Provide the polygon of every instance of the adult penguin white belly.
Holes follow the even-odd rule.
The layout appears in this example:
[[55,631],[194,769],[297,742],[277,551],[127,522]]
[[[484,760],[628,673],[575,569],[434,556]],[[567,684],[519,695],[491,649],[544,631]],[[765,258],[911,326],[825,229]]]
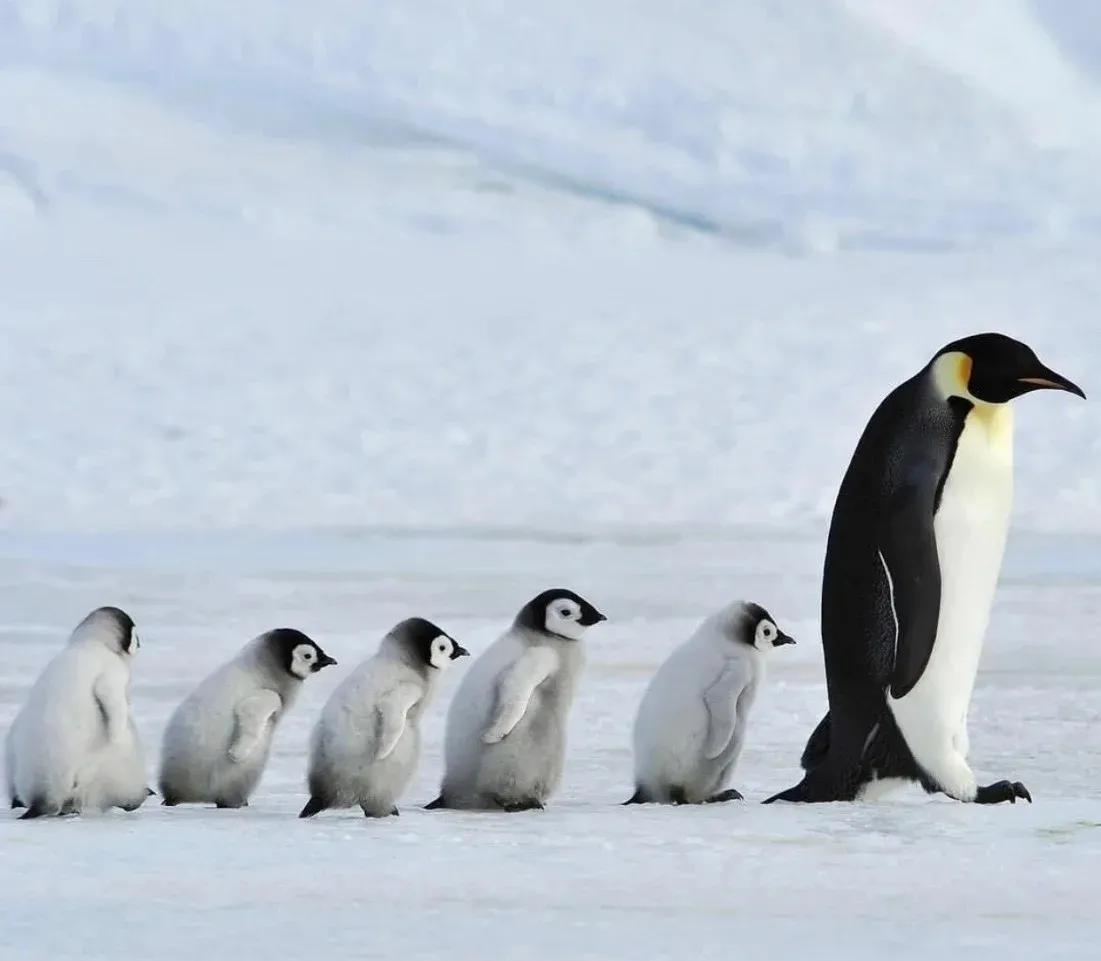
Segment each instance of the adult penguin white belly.
[[947,345],[925,368],[890,394],[871,417],[842,482],[831,524],[823,581],[822,628],[830,711],[811,736],[803,755],[804,781],[770,800],[823,801],[856,799],[877,781],[903,778],[964,801],[991,803],[1030,797],[1022,783],[1004,780],[979,788],[968,764],[967,713],[1003,552],[1012,496],[1012,414],[1007,402],[1025,393],[1046,387],[1084,395],[1076,385],[1043,365],[1027,346],[1000,334],[981,334]]
[[[911,673],[892,686],[887,702],[898,728],[919,767],[932,775],[939,789],[964,802],[976,799],[977,784],[966,760],[968,751],[967,714],[1003,556],[1012,502],[1013,417],[1011,407],[977,405],[966,415],[934,519],[935,544],[940,577],[940,600],[936,629],[924,668],[915,677],[916,661],[925,651],[914,652]],[[1027,792],[1014,790],[1013,796],[1027,797]]]

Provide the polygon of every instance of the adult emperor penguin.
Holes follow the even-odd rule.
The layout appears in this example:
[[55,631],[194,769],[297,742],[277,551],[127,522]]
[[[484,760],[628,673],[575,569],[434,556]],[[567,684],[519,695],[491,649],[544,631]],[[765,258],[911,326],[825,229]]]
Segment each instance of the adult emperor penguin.
[[466,672],[448,711],[445,745],[445,773],[440,795],[428,808],[498,809],[510,812],[542,808],[559,783],[564,761],[567,719],[585,657],[580,641],[590,627],[606,619],[596,608],[573,591],[553,588],[538,595],[522,607],[510,629],[490,646]]
[[749,714],[765,672],[765,656],[776,647],[794,643],[793,639],[779,629],[770,614],[756,603],[736,601],[706,619],[693,635],[667,658],[650,682],[641,702],[634,726],[635,793],[626,804],[642,803],[691,804],[742,799],[740,792],[727,787],[744,744]]
[[377,653],[363,663],[338,686],[324,708],[312,735],[308,779],[311,797],[299,815],[305,818],[327,809],[360,806],[367,818],[399,814],[395,804],[415,772],[420,750],[419,719],[433,696],[439,676],[453,661],[470,653],[434,624],[422,618],[411,618],[396,625],[384,638]]
[[164,805],[185,803],[213,803],[220,808],[244,807],[261,778],[268,756],[275,727],[295,700],[304,679],[327,666],[337,664],[315,642],[298,630],[283,628],[264,633],[248,643],[238,656],[206,678],[172,715],[162,742],[160,785]]
[[948,344],[920,372],[890,393],[871,417],[843,480],[832,517],[825,563],[821,619],[830,711],[809,740],[803,756],[803,782],[769,800],[812,801],[850,800],[863,796],[874,781],[902,778],[966,802],[991,803],[1032,798],[1021,782],[1002,780],[980,787],[968,763],[967,713],[1003,552],[1011,506],[1013,422],[1010,400],[1037,389],[1058,389],[1085,396],[1079,387],[1043,365],[1029,347],[1004,335],[986,332]]
[[130,711],[131,664],[140,644],[133,620],[117,607],[103,607],[92,612],[75,628],[65,649],[52,660],[34,684],[26,703],[14,720],[8,739],[6,771],[12,808],[26,807],[23,819],[119,807],[129,811],[139,808],[148,795],[142,751]]

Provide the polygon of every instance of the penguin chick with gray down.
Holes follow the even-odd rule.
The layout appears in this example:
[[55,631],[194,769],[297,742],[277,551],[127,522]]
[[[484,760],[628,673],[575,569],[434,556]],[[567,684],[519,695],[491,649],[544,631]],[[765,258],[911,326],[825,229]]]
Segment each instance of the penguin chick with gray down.
[[434,624],[423,618],[410,618],[396,625],[383,639],[377,653],[365,661],[340,684],[326,703],[311,739],[308,779],[310,797],[299,816],[304,819],[327,809],[360,806],[367,817],[382,817],[399,814],[396,804],[416,770],[420,752],[419,720],[434,694],[440,677],[453,661],[470,653]]
[[74,630],[66,647],[49,663],[32,688],[8,734],[5,771],[12,809],[27,808],[22,818],[106,810],[115,806],[130,811],[139,808],[149,794],[141,745],[131,716],[130,691],[132,661],[140,645],[133,619],[117,607],[102,607],[90,613]]
[[669,656],[649,683],[640,705],[634,728],[635,793],[626,803],[692,804],[740,800],[743,796],[735,789],[727,787],[745,742],[749,714],[764,676],[767,654],[777,647],[796,642],[778,628],[770,614],[756,603],[736,601],[706,619],[692,636]]
[[476,660],[464,676],[448,712],[445,746],[445,774],[440,796],[427,808],[458,808],[515,811],[541,809],[559,784],[564,762],[568,714],[584,662],[582,639],[590,627],[606,619],[596,608],[573,591],[553,588],[538,595],[521,609],[511,627]]
[[264,633],[248,643],[236,657],[206,678],[172,715],[163,738],[160,783],[163,804],[170,806],[186,803],[212,803],[221,809],[246,806],[264,771],[276,727],[297,696],[304,680],[324,667],[338,663],[298,629],[281,628]]

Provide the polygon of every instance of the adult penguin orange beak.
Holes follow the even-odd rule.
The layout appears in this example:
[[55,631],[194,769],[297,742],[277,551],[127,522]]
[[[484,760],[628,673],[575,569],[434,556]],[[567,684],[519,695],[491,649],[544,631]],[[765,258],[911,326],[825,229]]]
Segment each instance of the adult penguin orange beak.
[[1026,386],[1024,390],[1052,389],[1066,391],[1086,399],[1084,391],[1072,381],[1040,363],[1036,372],[1018,378],[1018,382]]

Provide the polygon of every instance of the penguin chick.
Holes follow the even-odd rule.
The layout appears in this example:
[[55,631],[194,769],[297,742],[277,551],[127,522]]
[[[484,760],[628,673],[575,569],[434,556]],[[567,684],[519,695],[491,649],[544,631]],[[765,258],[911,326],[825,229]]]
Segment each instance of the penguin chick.
[[383,639],[377,653],[365,661],[340,684],[329,699],[312,734],[308,778],[310,798],[299,816],[305,818],[327,809],[360,806],[367,817],[382,817],[399,813],[395,805],[416,771],[420,750],[419,719],[435,692],[440,675],[453,661],[470,653],[434,624],[422,618],[410,618],[396,625]]
[[522,607],[510,629],[478,658],[464,676],[448,712],[445,746],[446,770],[440,795],[428,808],[475,808],[513,811],[540,809],[559,784],[564,760],[568,714],[585,658],[581,641],[590,627],[606,617],[573,591],[553,589],[540,594]]
[[635,793],[626,804],[654,802],[678,804],[729,801],[743,797],[737,790],[727,787],[744,744],[749,714],[765,674],[765,657],[773,648],[794,643],[793,639],[779,629],[769,613],[755,603],[736,601],[705,620],[689,640],[676,649],[661,666],[646,689],[634,725]]
[[116,607],[102,607],[90,613],[74,630],[66,647],[49,663],[32,688],[27,701],[13,722],[7,740],[6,776],[12,808],[26,807],[23,819],[119,807],[131,812],[141,806],[147,795],[143,753],[131,715],[130,697],[131,663],[141,643],[131,617]]
[[295,699],[305,678],[336,662],[303,632],[285,627],[262,634],[248,643],[236,657],[206,678],[172,715],[163,738],[160,783],[163,804],[171,806],[183,803],[213,803],[222,809],[246,806],[264,771],[276,726]]

